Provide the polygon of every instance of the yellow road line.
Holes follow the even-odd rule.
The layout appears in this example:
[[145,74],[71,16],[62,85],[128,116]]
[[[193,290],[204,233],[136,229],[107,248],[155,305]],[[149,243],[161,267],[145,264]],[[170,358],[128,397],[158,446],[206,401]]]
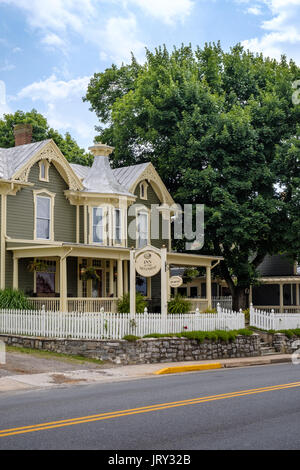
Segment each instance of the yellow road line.
[[126,416],[150,412],[185,406],[232,398],[240,397],[262,393],[293,388],[300,387],[300,382],[279,385],[240,391],[227,393],[225,394],[202,397],[174,402],[153,405],[137,408],[104,413],[65,420],[55,421],[28,426],[15,428],[6,429],[0,431],[0,437],[4,437],[34,432],[86,423],[110,419]]
[[158,370],[159,371],[154,372],[154,375],[162,375],[166,374],[179,373],[195,371],[200,371],[216,369],[220,369],[223,367],[221,363],[207,363],[209,364],[205,364],[181,366],[170,367]]

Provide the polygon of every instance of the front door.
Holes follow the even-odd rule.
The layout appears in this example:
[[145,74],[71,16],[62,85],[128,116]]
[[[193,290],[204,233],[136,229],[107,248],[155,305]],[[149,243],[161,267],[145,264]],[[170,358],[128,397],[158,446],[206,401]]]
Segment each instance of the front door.
[[98,269],[96,272],[98,276],[98,279],[94,279],[92,282],[92,297],[95,298],[99,298],[103,297],[103,273],[102,269]]

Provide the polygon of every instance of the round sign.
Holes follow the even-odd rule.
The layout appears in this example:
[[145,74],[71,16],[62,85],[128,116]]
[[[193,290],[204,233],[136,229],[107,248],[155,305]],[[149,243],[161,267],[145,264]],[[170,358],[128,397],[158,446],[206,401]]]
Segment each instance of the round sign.
[[156,253],[151,251],[147,251],[142,253],[136,258],[136,270],[138,273],[140,275],[147,278],[152,277],[159,273],[161,269],[161,257]]
[[172,276],[169,281],[170,287],[174,288],[178,288],[182,286],[183,282],[183,279],[179,276]]

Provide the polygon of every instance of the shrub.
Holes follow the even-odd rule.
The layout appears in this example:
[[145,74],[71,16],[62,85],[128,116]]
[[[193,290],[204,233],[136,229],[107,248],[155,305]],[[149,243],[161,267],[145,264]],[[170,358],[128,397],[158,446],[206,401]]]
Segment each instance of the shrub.
[[132,335],[125,335],[123,339],[130,342],[134,342],[138,340],[138,339],[142,339],[140,337]]
[[250,336],[254,333],[250,330],[244,329],[229,331],[218,330],[210,332],[198,331],[194,331],[178,333],[170,334],[159,334],[155,333],[144,336],[144,338],[151,338],[176,337],[180,338],[184,337],[192,340],[196,340],[200,343],[207,339],[207,340],[216,341],[221,340],[227,342],[236,340],[237,335]]
[[243,311],[243,312],[245,316],[245,319],[248,323],[250,320],[250,310],[249,308]]
[[168,302],[168,313],[173,314],[178,314],[183,313],[181,314],[187,313],[191,311],[192,306],[191,302],[190,302],[183,297],[178,294],[172,299],[172,300]]
[[[118,313],[129,313],[130,311],[130,298],[129,294],[125,294],[118,302],[117,306],[118,308]],[[147,302],[144,297],[141,293],[137,293],[136,296],[136,313],[144,313],[144,311],[147,306]]]
[[0,309],[15,309],[28,310],[32,309],[32,306],[30,302],[23,292],[19,290],[7,289],[0,291]]
[[215,314],[217,313],[217,309],[208,308],[201,313],[208,313]]

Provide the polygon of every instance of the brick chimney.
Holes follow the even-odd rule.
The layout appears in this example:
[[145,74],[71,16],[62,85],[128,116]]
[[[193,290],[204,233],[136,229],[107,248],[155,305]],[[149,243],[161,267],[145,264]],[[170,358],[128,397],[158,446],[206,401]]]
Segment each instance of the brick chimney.
[[14,126],[14,128],[15,146],[19,146],[28,144],[32,143],[32,135],[33,129],[31,124],[18,124]]

